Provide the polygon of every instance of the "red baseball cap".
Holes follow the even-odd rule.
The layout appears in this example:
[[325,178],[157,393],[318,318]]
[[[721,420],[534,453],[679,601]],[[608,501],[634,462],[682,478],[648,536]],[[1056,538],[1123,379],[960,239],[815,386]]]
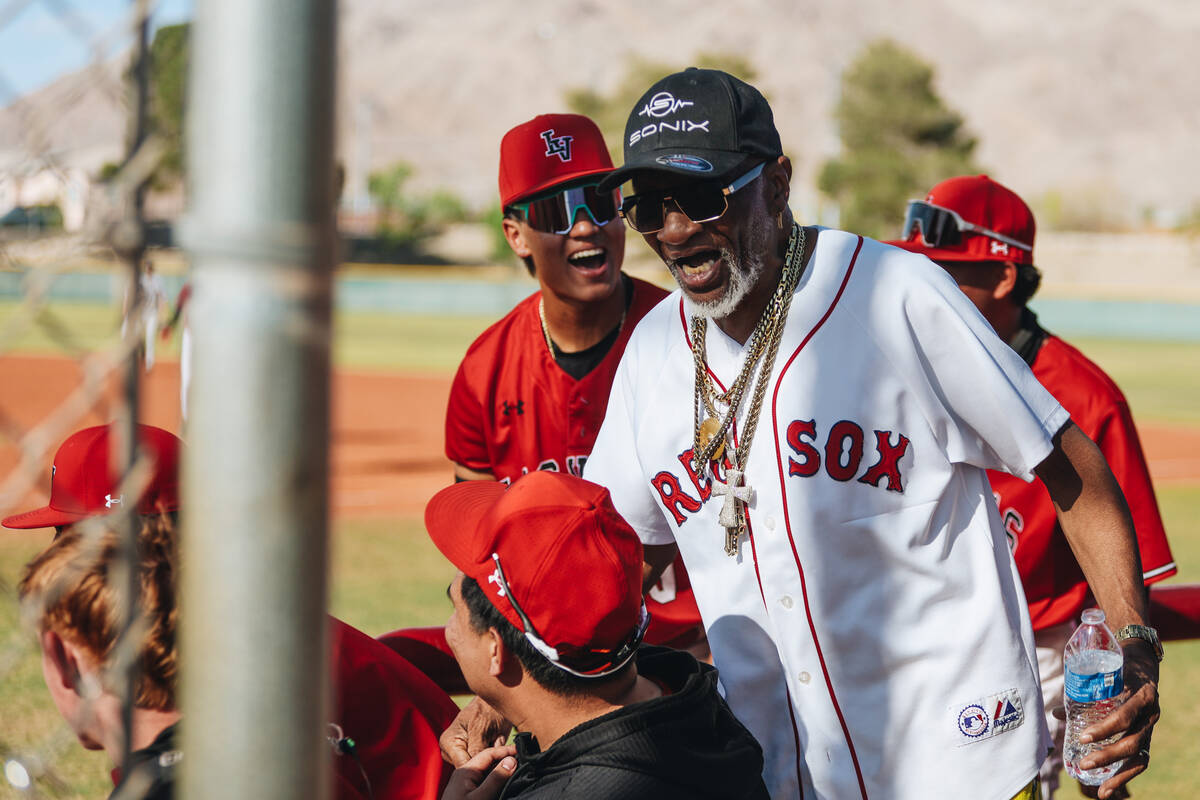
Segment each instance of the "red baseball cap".
[[492,481],[467,481],[445,488],[433,497],[425,509],[426,526],[436,547],[460,570],[478,583],[491,603],[555,665],[580,676],[601,676],[619,669],[632,656],[648,621],[641,595],[643,549],[635,532],[614,508],[606,488],[565,473],[537,471],[516,479],[510,487]]
[[595,175],[603,175],[612,171],[614,167],[600,130],[589,117],[576,114],[545,114],[515,127],[505,134],[500,145],[499,190],[502,208],[517,201],[537,194],[556,185]]
[[[27,529],[70,525],[90,516],[107,514],[126,500],[118,493],[120,478],[111,468],[110,426],[96,426],[79,431],[69,437],[56,452],[52,469],[50,499],[47,506],[5,518],[0,523],[6,528]],[[172,433],[153,426],[137,425],[141,449],[153,458],[153,471],[149,484],[137,504],[138,513],[149,514],[179,510],[178,464],[181,441]]]
[[[891,241],[886,243],[914,252],[922,253],[935,261],[1010,261],[1021,264],[1032,264],[1036,226],[1033,214],[1027,205],[1016,193],[985,175],[953,177],[934,186],[922,201],[911,201],[907,211],[903,241]],[[934,233],[922,227],[917,218],[923,215],[937,215],[942,211],[951,211],[954,215],[943,215],[942,221],[958,241],[935,243],[930,241]],[[927,216],[921,223],[927,223],[931,217]]]

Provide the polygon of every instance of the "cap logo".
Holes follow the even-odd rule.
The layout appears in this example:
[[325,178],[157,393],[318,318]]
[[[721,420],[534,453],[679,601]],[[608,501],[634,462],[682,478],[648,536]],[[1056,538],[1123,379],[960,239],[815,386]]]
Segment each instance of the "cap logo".
[[990,253],[993,255],[1008,255],[1009,251],[1009,247],[1006,243],[994,240],[990,240]]
[[681,108],[694,105],[693,101],[688,101],[675,98],[670,92],[663,91],[656,94],[648,101],[638,113],[638,115],[656,118],[661,118],[675,113]]
[[115,505],[120,505],[123,499],[123,495],[119,495],[115,498],[110,494],[105,494],[105,507],[110,508]]
[[672,154],[657,157],[655,161],[660,164],[667,166],[698,172],[711,172],[713,168],[712,164],[702,158],[695,156],[683,154]]
[[501,597],[505,597],[506,593],[504,588],[503,581],[500,575],[499,568],[498,568],[490,575],[489,575],[487,580],[489,584],[495,584],[497,594]]
[[571,144],[573,137],[568,135],[564,135],[556,137],[552,128],[539,134],[546,144],[546,151],[544,155],[547,157],[556,156],[564,163],[571,160]]
[[709,120],[697,121],[684,119],[673,122],[665,122],[651,123],[631,133],[629,139],[630,146],[644,138],[665,130],[683,133],[689,133],[696,130],[701,130],[709,134]]

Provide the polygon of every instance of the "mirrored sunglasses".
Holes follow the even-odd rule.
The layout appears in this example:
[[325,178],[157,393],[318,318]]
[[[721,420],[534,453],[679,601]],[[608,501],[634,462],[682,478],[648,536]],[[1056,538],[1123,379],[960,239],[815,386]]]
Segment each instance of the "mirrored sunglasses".
[[545,196],[514,204],[510,207],[521,212],[530,226],[541,233],[566,234],[573,228],[579,209],[585,210],[595,224],[604,226],[616,218],[621,201],[620,189],[604,192],[598,190],[596,183],[568,188]]
[[697,224],[717,220],[728,211],[728,197],[752,182],[762,173],[767,162],[761,162],[725,187],[712,182],[702,181],[692,182],[670,192],[649,192],[632,195],[623,201],[620,211],[622,217],[634,231],[645,234],[657,232],[665,226],[666,204],[670,200],[691,221]]
[[906,241],[916,229],[927,246],[934,247],[953,246],[962,243],[965,234],[977,234],[986,236],[1013,246],[1027,252],[1032,252],[1032,247],[1015,239],[966,221],[953,210],[931,204],[921,200],[909,200],[901,238]]
[[612,674],[623,668],[633,656],[642,641],[650,620],[644,601],[641,606],[638,626],[628,638],[617,648],[592,650],[569,646],[554,647],[545,642],[537,632],[529,618],[518,603],[506,579],[498,553],[492,555],[500,585],[506,597],[522,622],[524,636],[534,648],[558,668],[579,677],[598,678]]

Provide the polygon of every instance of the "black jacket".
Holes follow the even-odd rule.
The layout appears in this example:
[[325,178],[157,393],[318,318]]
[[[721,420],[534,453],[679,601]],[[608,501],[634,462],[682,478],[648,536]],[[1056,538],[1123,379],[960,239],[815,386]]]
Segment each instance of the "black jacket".
[[672,694],[629,706],[588,721],[568,732],[543,753],[529,733],[518,734],[516,741],[518,766],[501,795],[502,800],[544,800],[548,798],[603,798],[607,800],[692,800],[707,798],[726,800],[765,800],[768,796],[762,778],[763,759],[760,745],[734,716],[716,690],[717,672],[713,667],[699,663],[688,653],[644,645],[637,654],[638,673],[670,688]]
[[146,785],[145,792],[134,795],[143,800],[170,800],[175,796],[174,788],[177,766],[183,755],[175,746],[177,724],[165,728],[148,747],[130,753],[129,781],[139,780],[139,785]]

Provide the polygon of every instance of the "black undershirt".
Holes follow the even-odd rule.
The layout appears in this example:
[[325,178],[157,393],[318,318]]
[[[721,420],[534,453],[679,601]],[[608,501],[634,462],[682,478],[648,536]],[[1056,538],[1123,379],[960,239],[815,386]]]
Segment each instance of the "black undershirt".
[[[603,361],[619,337],[623,325],[619,324],[596,344],[578,352],[566,352],[561,350],[556,343],[551,349],[555,362],[576,381],[582,379]],[[633,292],[632,281],[628,275],[621,274],[626,314],[631,304]]]
[[1027,308],[1023,308],[1018,329],[1007,344],[1032,368],[1040,349],[1049,333],[1039,325],[1036,314]]

